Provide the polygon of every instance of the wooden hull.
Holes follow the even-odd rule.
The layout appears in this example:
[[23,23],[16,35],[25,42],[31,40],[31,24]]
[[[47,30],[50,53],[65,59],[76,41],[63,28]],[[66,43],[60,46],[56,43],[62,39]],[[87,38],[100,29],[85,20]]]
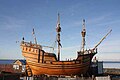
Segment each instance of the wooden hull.
[[57,65],[56,63],[56,65],[52,64],[46,64],[36,63],[32,63],[28,61],[28,63],[32,71],[33,75],[47,74],[48,75],[72,75],[85,74],[89,68],[90,63],[88,62],[89,63],[79,64],[68,64],[70,65],[66,64],[61,64]]
[[85,74],[88,70],[90,66],[92,57],[97,53],[93,53],[78,55],[77,59],[72,60],[68,61],[57,61],[56,56],[56,55],[52,53],[48,53],[43,50],[40,48],[32,47],[24,45],[21,45],[22,51],[22,55],[26,58],[26,62],[29,67],[31,70],[31,74],[34,75],[39,75],[43,74],[52,75],[76,75]]

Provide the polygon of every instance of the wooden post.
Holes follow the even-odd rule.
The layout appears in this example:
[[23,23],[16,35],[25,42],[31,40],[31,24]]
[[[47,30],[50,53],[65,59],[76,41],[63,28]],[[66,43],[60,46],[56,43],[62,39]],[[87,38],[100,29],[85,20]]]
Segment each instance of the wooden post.
[[41,50],[39,48],[38,55],[38,63],[40,63],[40,52]]
[[42,63],[44,63],[44,51],[42,49]]

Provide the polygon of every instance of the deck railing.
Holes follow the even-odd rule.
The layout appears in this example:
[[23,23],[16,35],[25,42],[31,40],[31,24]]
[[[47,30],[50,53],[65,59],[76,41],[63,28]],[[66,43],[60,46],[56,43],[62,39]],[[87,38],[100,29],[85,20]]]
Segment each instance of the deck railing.
[[38,48],[42,48],[42,46],[41,45],[35,44],[31,42],[26,42],[22,41],[21,44],[21,46],[33,47]]

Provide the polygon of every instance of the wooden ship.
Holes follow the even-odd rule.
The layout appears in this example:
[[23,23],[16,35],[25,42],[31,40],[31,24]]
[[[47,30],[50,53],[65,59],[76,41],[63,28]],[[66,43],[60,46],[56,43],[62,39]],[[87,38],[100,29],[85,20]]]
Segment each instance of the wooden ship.
[[[78,54],[76,59],[71,60],[67,61],[61,61],[60,58],[60,48],[61,50],[60,35],[61,30],[60,23],[60,18],[58,14],[57,28],[56,26],[57,37],[58,53],[57,57],[56,54],[48,52],[47,52],[41,48],[44,46],[37,44],[37,43],[35,35],[34,36],[35,43],[29,42],[25,42],[23,37],[23,39],[20,46],[21,46],[22,51],[22,55],[25,57],[26,61],[26,68],[28,76],[37,75],[45,74],[46,75],[65,75],[69,76],[74,75],[86,74],[90,67],[91,63],[91,61],[93,57],[97,52],[97,47],[106,37],[111,31],[107,33],[108,34],[104,36],[96,46],[92,49],[86,50],[84,49],[85,45],[85,37],[86,33],[85,24],[85,20],[83,20],[83,25],[82,25],[83,27],[81,32],[82,36],[82,45],[81,50],[76,53]],[[35,34],[34,29],[33,30],[33,34]]]

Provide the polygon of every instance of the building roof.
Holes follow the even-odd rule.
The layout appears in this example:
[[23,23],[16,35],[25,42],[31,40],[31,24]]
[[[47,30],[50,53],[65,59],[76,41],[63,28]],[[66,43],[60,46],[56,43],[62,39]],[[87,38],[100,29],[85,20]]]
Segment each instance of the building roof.
[[26,64],[26,60],[20,60],[18,59],[14,61],[14,63],[19,60],[24,66]]

